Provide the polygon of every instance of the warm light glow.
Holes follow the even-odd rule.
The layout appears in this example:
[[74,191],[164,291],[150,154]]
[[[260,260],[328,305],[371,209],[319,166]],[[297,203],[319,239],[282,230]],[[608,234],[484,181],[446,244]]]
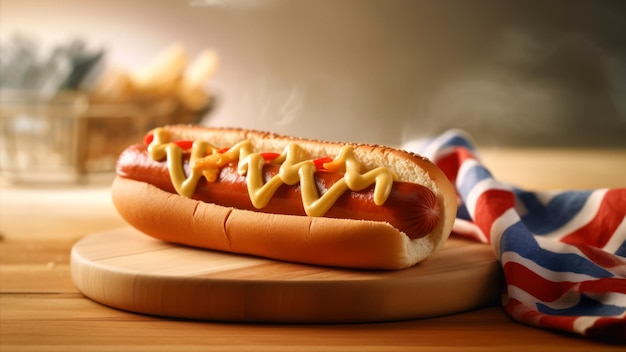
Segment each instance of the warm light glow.
[[626,31],[626,15],[606,2],[574,2],[564,11],[557,2],[497,1],[381,1],[371,0],[313,1],[191,0],[181,1],[135,0],[86,1],[2,0],[0,36],[4,41],[16,32],[33,35],[43,42],[54,43],[78,36],[85,38],[91,45],[107,47],[110,63],[135,69],[172,43],[182,43],[193,56],[206,48],[213,48],[220,54],[220,67],[211,83],[220,101],[206,123],[260,129],[315,138],[399,145],[406,139],[436,134],[453,127],[466,128],[481,144],[535,144],[625,146],[626,122],[626,58],[618,36]]

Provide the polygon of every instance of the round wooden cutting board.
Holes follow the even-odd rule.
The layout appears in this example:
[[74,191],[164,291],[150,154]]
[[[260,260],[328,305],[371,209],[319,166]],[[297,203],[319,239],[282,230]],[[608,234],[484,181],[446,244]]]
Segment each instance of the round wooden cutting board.
[[71,255],[71,270],[73,282],[81,292],[94,301],[113,307],[138,313],[181,318],[249,322],[334,323],[393,321],[429,317],[464,311],[485,305],[498,299],[502,282],[500,268],[490,246],[456,238],[450,238],[444,248],[433,257],[411,268],[395,271],[350,270],[297,264],[173,245],[144,235],[130,227],[87,236],[74,245]]

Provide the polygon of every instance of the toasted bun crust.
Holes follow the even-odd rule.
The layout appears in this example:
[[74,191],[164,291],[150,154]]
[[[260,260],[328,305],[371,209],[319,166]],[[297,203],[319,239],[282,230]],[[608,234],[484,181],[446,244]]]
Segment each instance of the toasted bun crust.
[[[449,235],[456,215],[456,194],[453,187],[440,169],[426,159],[411,153],[385,147],[355,144],[354,152],[366,169],[385,166],[391,169],[401,181],[419,183],[431,189],[437,196],[441,210],[440,221],[431,233],[423,237],[411,240],[406,235],[387,223],[370,221],[270,214],[225,207],[184,197],[161,190],[147,183],[118,177],[114,181],[112,187],[112,198],[117,210],[128,223],[146,234],[165,241],[209,249],[259,256],[288,261],[320,265],[369,269],[400,269],[412,266],[430,256],[442,247]],[[344,144],[292,138],[240,129],[222,129],[179,125],[166,127],[174,139],[205,139],[220,147],[231,146],[244,139],[250,139],[258,150],[280,153],[288,143],[295,141],[309,151],[311,158],[337,154]]]

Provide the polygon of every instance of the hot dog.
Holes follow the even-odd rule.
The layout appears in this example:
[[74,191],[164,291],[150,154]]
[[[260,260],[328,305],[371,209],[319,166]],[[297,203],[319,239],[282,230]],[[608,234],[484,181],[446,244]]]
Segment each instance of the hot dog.
[[450,233],[456,213],[456,195],[454,189],[442,171],[426,159],[411,153],[382,146],[325,142],[284,136],[250,130],[177,125],[158,128],[147,133],[144,143],[130,146],[120,155],[112,188],[113,201],[121,216],[130,224],[146,234],[162,240],[197,247],[310,264],[369,269],[400,269],[412,266],[430,256],[440,249]]

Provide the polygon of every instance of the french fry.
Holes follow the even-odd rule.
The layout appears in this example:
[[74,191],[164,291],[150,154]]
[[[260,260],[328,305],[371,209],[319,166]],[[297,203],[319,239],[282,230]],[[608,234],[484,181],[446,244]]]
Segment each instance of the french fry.
[[93,89],[91,96],[92,102],[126,102],[133,99],[134,91],[134,86],[126,71],[119,69],[111,69],[104,73],[101,79],[97,83]]
[[187,112],[195,114],[204,110],[210,105],[212,97],[206,85],[216,72],[218,64],[218,55],[216,51],[208,49],[202,51],[188,64],[188,55],[184,47],[178,44],[174,44],[160,51],[153,60],[143,67],[130,72],[119,69],[112,69],[105,73],[92,92],[91,98],[92,102],[123,103],[144,103],[153,104],[166,101],[176,105],[178,113]]
[[188,67],[184,75],[183,84],[184,87],[201,87],[215,74],[218,64],[218,56],[216,52],[212,50],[203,50]]
[[175,44],[160,52],[150,64],[136,70],[131,73],[131,78],[136,91],[145,99],[152,98],[161,98],[170,95],[175,95],[181,81],[187,65],[187,54],[185,50],[181,45]]
[[209,92],[207,92],[206,84],[215,73],[218,62],[218,57],[216,52],[212,50],[204,50],[199,54],[187,69],[184,76],[179,89],[178,96],[184,108],[193,111],[197,111],[202,109],[207,106],[210,100]]

